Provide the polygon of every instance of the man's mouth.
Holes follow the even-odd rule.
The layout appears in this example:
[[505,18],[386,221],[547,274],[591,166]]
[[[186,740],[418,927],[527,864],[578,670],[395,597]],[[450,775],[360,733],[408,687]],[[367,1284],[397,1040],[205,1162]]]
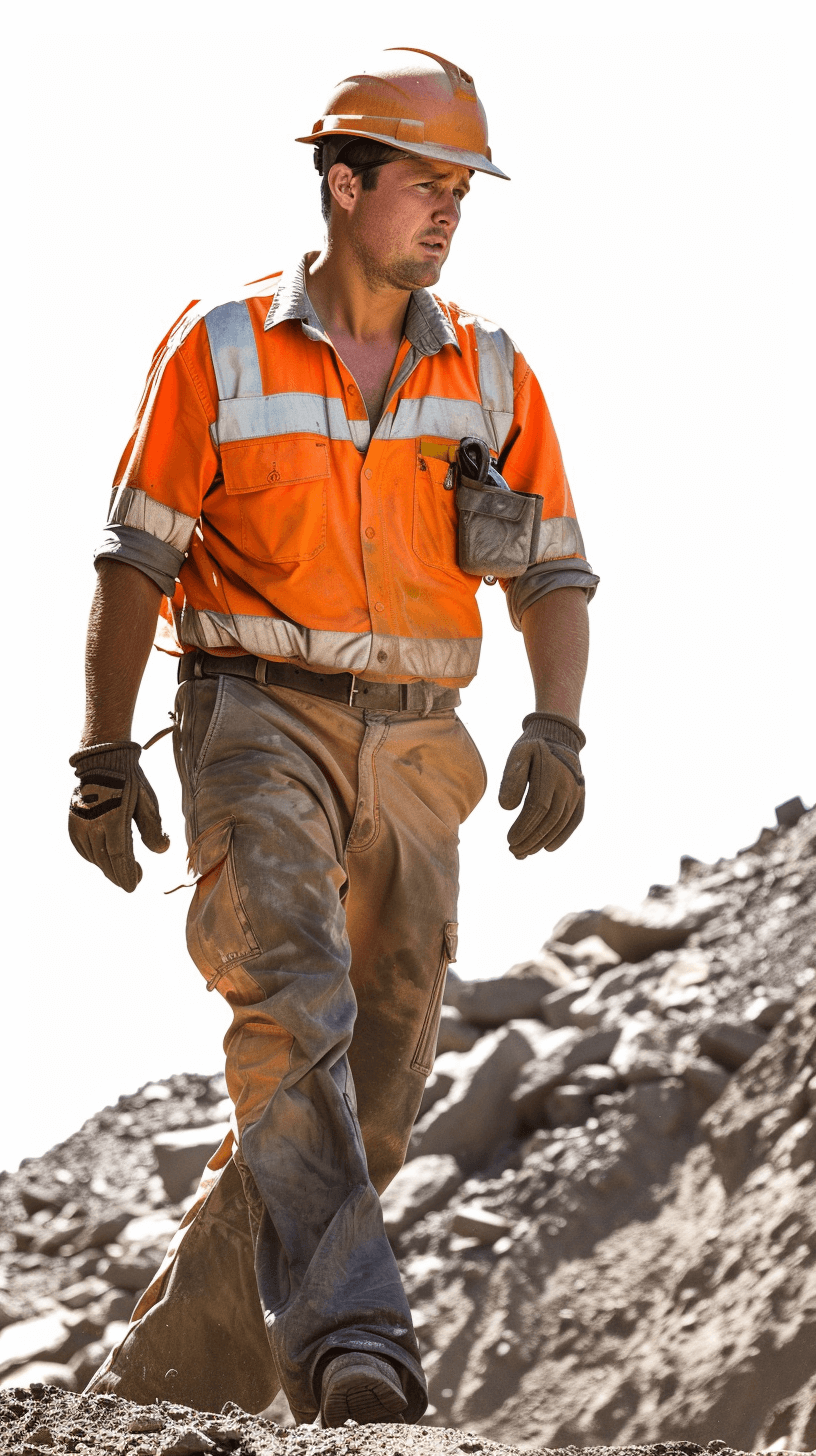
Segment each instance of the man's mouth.
[[427,250],[431,256],[438,257],[444,253],[446,245],[444,241],[427,239],[421,240],[420,245],[423,249]]

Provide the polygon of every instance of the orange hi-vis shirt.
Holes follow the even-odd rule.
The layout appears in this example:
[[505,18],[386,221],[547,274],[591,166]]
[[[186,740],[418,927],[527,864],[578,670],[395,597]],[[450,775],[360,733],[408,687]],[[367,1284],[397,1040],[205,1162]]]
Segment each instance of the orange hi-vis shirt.
[[320,672],[347,672],[384,681],[428,680],[464,687],[477,671],[481,637],[476,578],[457,565],[457,514],[450,461],[461,437],[475,434],[487,441],[509,487],[544,497],[539,561],[509,586],[511,614],[518,625],[522,611],[547,590],[571,584],[594,590],[552,421],[534,374],[503,330],[421,289],[413,293],[382,416],[372,436],[362,396],[311,306],[304,279],[309,254],[292,273],[272,275],[212,309],[192,304],[163,341],[153,360],[135,429],[117,471],[107,532],[97,557],[124,560],[152,577],[171,600],[180,647],[290,661]]

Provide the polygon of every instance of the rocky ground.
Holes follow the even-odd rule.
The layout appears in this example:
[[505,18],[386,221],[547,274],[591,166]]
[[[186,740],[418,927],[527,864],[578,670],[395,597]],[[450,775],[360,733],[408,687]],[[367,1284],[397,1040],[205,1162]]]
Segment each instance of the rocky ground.
[[423,1428],[370,1428],[334,1433],[294,1430],[280,1398],[262,1421],[230,1407],[220,1415],[74,1395],[124,1329],[137,1294],[147,1282],[230,1113],[221,1077],[185,1076],[147,1087],[96,1115],[69,1141],[0,1180],[0,1450],[179,1452],[233,1450],[291,1456],[331,1456],[359,1452],[498,1451],[492,1440],[552,1450],[663,1441],[652,1451],[813,1450],[816,1444],[816,817],[794,803],[779,810],[782,823],[732,860],[709,866],[685,857],[675,886],[654,886],[635,912],[613,907],[564,917],[538,956],[491,982],[449,981],[437,1059],[406,1166],[384,1198],[385,1223],[401,1264],[428,1375],[432,1406]]

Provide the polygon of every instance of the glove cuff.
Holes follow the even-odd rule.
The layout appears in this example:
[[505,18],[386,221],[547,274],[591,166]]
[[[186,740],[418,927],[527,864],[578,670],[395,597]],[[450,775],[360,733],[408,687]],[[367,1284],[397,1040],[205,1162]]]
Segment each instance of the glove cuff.
[[110,771],[126,773],[134,768],[141,753],[141,744],[130,740],[117,740],[106,743],[98,744],[79,750],[68,759],[78,778],[87,769],[106,769]]
[[577,756],[586,744],[586,738],[578,725],[568,718],[556,714],[533,712],[524,717],[522,725],[525,737],[529,740],[542,740],[565,747]]

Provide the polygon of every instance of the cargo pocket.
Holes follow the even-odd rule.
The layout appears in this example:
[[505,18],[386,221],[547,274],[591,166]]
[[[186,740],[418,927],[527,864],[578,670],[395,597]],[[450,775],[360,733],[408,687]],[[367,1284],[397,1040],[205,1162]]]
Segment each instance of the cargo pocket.
[[245,968],[246,964],[260,955],[260,948],[241,897],[237,879],[232,839],[236,820],[230,817],[203,831],[191,846],[188,859],[191,872],[198,876],[187,922],[187,944],[190,955],[207,982],[207,990],[217,989],[232,1004],[249,1005],[263,998],[262,988]]
[[238,497],[243,552],[255,560],[270,563],[311,560],[326,546],[327,487],[330,471],[327,441],[318,437],[302,435],[225,443],[220,447],[225,490],[228,497]]
[[460,568],[469,574],[510,578],[521,575],[536,558],[543,500],[541,496],[471,482],[459,484],[456,493],[456,501],[459,513],[458,560]]
[[456,960],[458,929],[458,922],[447,922],[444,927],[442,949],[429,1003],[414,1054],[411,1061],[411,1069],[427,1077],[432,1070],[437,1044],[444,990],[448,966]]

